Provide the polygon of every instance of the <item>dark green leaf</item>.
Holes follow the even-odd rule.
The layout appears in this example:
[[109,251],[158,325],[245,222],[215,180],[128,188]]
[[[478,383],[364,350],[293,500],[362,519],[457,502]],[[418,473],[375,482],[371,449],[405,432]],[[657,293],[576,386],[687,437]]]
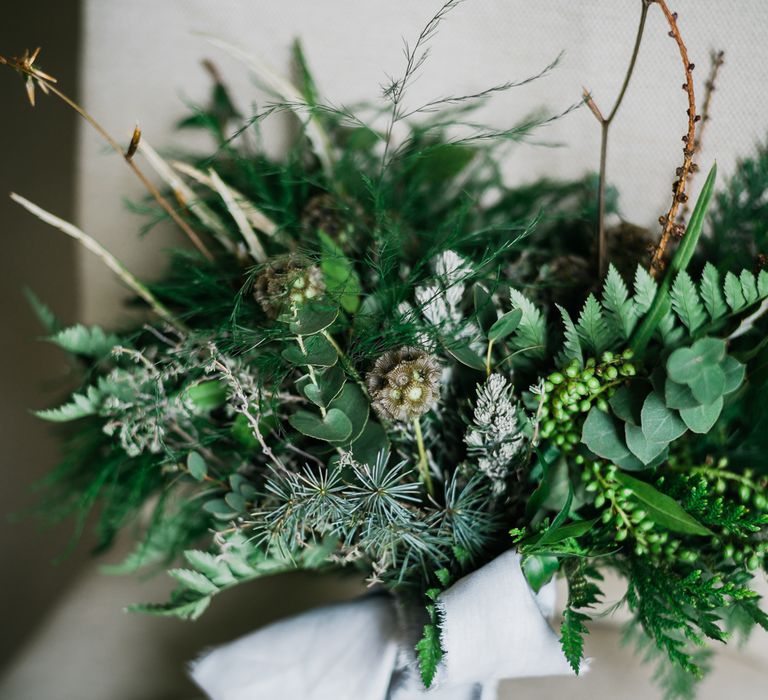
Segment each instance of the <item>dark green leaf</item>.
[[641,423],[642,431],[647,441],[664,445],[680,437],[686,430],[686,426],[676,412],[667,407],[661,395],[654,391],[645,400],[641,414]]
[[351,424],[351,430],[350,435],[337,440],[346,444],[358,438],[365,428],[369,415],[369,403],[366,396],[358,385],[349,381],[344,386],[339,395],[329,404],[329,409],[341,411],[349,420]]
[[627,445],[631,452],[645,465],[649,465],[657,456],[663,452],[668,443],[656,443],[648,441],[643,432],[642,428],[628,423],[625,426],[625,436]]
[[196,407],[202,411],[210,411],[224,404],[227,393],[227,384],[218,380],[211,380],[192,385],[186,389],[186,394],[189,399]]
[[334,365],[338,359],[337,351],[326,338],[321,335],[314,335],[304,339],[303,341],[306,354],[303,353],[298,343],[287,348],[280,354],[284,359],[292,364],[303,366],[311,365],[329,367]]
[[335,408],[330,408],[325,417],[304,411],[298,411],[289,418],[289,423],[298,431],[305,435],[321,440],[332,442],[341,442],[349,439],[353,430],[352,422],[343,412]]
[[660,492],[652,485],[634,478],[622,472],[617,472],[616,479],[624,486],[632,491],[637,500],[642,503],[650,518],[658,524],[672,531],[685,534],[700,535],[711,535],[712,532],[687,513],[675,500]]
[[446,352],[459,362],[473,369],[481,371],[485,370],[485,360],[478,355],[465,343],[460,343],[445,347]]
[[665,380],[664,392],[664,396],[667,406],[674,409],[692,408],[699,405],[688,386],[683,384],[679,384],[668,378]]
[[694,407],[680,410],[680,415],[682,419],[691,431],[701,434],[705,434],[709,432],[717,420],[722,410],[724,401],[722,395],[710,404],[704,404]]
[[207,466],[202,456],[197,451],[193,451],[188,454],[186,463],[189,474],[198,481],[203,481],[207,475]]
[[626,469],[642,469],[643,465],[628,449],[611,416],[601,411],[596,407],[592,407],[585,421],[582,432],[582,441],[594,454],[609,460]]
[[526,556],[523,560],[522,569],[527,581],[533,590],[537,592],[550,581],[559,568],[559,562],[557,557],[550,555],[541,555],[534,554]]
[[488,339],[493,342],[497,341],[512,334],[518,327],[522,318],[523,313],[521,309],[515,309],[501,316],[491,327],[488,332]]
[[377,459],[380,453],[389,454],[390,448],[390,443],[386,432],[380,424],[369,419],[363,431],[357,439],[352,443],[350,448],[354,458],[359,462],[372,466],[376,464]]
[[332,325],[338,316],[339,310],[337,306],[324,302],[307,303],[299,309],[296,319],[290,323],[290,328],[291,332],[297,335],[310,336],[320,332]]

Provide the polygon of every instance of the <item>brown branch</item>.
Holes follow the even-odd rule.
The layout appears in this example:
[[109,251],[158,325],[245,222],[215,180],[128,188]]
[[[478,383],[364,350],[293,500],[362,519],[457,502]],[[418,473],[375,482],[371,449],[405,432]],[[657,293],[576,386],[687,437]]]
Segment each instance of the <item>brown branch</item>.
[[700,119],[696,112],[694,85],[692,73],[694,66],[689,59],[687,49],[679,30],[676,13],[671,12],[665,0],[653,0],[662,10],[670,28],[669,35],[677,44],[684,68],[685,80],[682,87],[686,91],[688,99],[688,124],[687,131],[683,138],[684,145],[683,152],[684,156],[682,166],[677,169],[678,178],[673,184],[673,199],[668,213],[660,217],[659,221],[662,226],[661,236],[651,258],[650,269],[652,275],[657,276],[666,266],[665,255],[667,247],[673,238],[681,238],[684,234],[685,228],[676,222],[679,207],[688,199],[685,192],[687,180],[692,169],[696,140],[696,124]]
[[180,215],[134,162],[130,147],[126,152],[120,145],[92,115],[64,93],[54,86],[57,81],[33,65],[39,53],[39,48],[31,55],[27,51],[22,58],[7,58],[0,55],[0,65],[7,65],[27,78],[27,89],[30,101],[34,107],[34,87],[38,85],[43,93],[53,93],[88,122],[116,153],[120,155],[151,195],[163,209],[182,230],[203,256],[212,261],[213,256],[198,235]]
[[[724,50],[715,51],[710,51],[710,71],[705,84],[704,98],[702,104],[700,123],[694,144],[694,151],[699,154],[701,151],[705,129],[710,117],[712,96],[716,89],[716,83],[719,71],[724,62]],[[690,212],[690,202],[686,201],[678,218],[678,223],[683,223]],[[699,168],[694,164],[689,173],[688,184],[690,184]]]

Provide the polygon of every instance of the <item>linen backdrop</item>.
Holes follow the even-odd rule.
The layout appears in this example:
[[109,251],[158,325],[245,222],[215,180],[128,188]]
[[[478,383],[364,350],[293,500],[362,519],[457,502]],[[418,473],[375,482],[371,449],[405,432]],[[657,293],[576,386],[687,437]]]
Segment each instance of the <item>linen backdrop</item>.
[[[209,145],[174,132],[174,123],[185,114],[185,101],[202,102],[210,86],[199,60],[213,59],[245,112],[267,100],[243,66],[208,43],[202,33],[216,36],[260,56],[287,75],[292,40],[298,36],[325,97],[337,104],[379,99],[387,74],[397,76],[403,67],[402,40],[414,38],[442,3],[437,0],[326,0],[322,3],[290,0],[85,0],[81,69],[83,102],[112,132],[127,139],[136,121],[155,148]],[[76,585],[65,592],[54,615],[19,656],[0,687],[2,698],[149,699],[199,697],[183,676],[183,659],[289,612],[353,595],[359,585],[348,579],[290,576],[254,584],[225,596],[196,624],[122,616],[119,609],[128,602],[161,598],[169,588],[165,581],[105,578],[94,567],[85,569]],[[531,76],[564,51],[559,65],[548,77],[495,98],[483,109],[483,119],[497,128],[509,126],[537,107],[557,113],[580,99],[583,85],[607,112],[620,87],[633,42],[641,0],[468,0],[450,14],[432,42],[431,56],[408,95],[413,104]],[[608,180],[621,191],[621,216],[640,225],[652,225],[668,205],[675,168],[680,159],[686,107],[679,56],[658,8],[651,8],[635,77],[610,133]],[[716,157],[722,176],[733,171],[738,157],[766,137],[768,4],[763,0],[677,0],[674,6],[693,61],[698,96],[701,101],[710,49],[723,49],[726,53],[699,162],[705,171]],[[161,249],[176,240],[170,231],[157,230],[139,242],[135,232],[142,221],[125,210],[123,199],[141,197],[141,190],[126,170],[83,125],[79,143],[78,224],[101,241],[133,271],[152,276],[162,271]],[[650,672],[619,646],[615,620],[600,620],[588,642],[593,670],[582,679],[515,681],[503,686],[502,698],[597,697],[645,698],[659,695],[649,685]],[[599,126],[587,109],[580,109],[538,132],[535,143],[512,147],[505,162],[507,177],[517,184],[543,175],[567,179],[598,168]],[[704,684],[701,698],[716,698],[727,685],[744,700],[765,697],[767,640],[756,638],[741,656],[730,650],[716,660],[714,676]],[[98,261],[81,251],[77,261],[80,283],[79,316],[85,322],[115,323],[128,314],[118,306],[127,293]],[[277,154],[285,143],[287,122],[277,117],[266,126],[266,146]]]

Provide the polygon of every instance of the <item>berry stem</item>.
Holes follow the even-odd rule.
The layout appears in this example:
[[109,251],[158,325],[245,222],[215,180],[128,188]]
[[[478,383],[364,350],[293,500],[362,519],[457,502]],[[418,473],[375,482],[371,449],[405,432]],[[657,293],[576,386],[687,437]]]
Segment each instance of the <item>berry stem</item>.
[[414,418],[413,423],[419,455],[419,460],[417,466],[418,470],[423,481],[430,496],[434,495],[433,485],[429,468],[428,460],[419,418]]

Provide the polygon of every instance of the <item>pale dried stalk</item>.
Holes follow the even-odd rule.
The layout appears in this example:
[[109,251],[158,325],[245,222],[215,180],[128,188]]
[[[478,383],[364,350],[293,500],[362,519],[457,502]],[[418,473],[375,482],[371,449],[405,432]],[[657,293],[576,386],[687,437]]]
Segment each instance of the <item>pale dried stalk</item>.
[[76,240],[97,256],[131,289],[148,304],[153,311],[162,319],[180,331],[185,331],[184,327],[158,299],[152,294],[150,290],[131,273],[127,269],[121,262],[93,238],[72,224],[45,210],[16,193],[11,193],[10,198],[38,218]]

